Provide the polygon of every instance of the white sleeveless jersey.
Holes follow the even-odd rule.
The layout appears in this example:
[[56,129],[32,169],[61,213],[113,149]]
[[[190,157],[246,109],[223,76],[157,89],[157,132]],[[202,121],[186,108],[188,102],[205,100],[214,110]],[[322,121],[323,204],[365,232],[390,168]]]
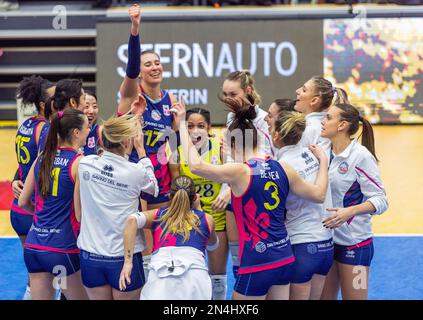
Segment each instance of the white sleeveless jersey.
[[[329,168],[329,180],[334,208],[342,208],[360,204],[366,201],[370,201],[376,209],[373,214],[381,214],[386,211],[388,207],[388,203],[384,188],[380,177],[380,173],[375,159],[368,149],[354,139],[349,146],[340,155],[334,155],[332,152]],[[339,245],[348,246],[357,244],[373,236],[372,231],[371,220],[372,214],[365,214],[355,216],[355,217],[334,230],[334,242]]]
[[[260,154],[274,156],[273,152],[272,141],[269,132],[269,128],[267,122],[264,120],[267,115],[267,112],[263,110],[258,106],[255,106],[255,108],[257,115],[253,122],[253,123],[256,128],[258,132],[258,151]],[[227,118],[227,122],[226,127],[228,128],[230,124],[233,121],[235,113],[229,112]]]
[[[332,206],[331,199],[331,194],[329,187],[324,204],[310,202],[290,192],[288,195],[285,206],[287,211],[285,224],[292,244],[297,244],[322,241],[332,239],[332,234],[331,230],[324,227],[322,223],[328,216],[326,209]],[[309,149],[298,145],[286,146],[279,150],[277,155],[278,159],[292,166],[303,179],[308,182],[314,184],[319,170],[319,162]]]
[[[154,168],[149,158],[143,158],[137,163],[131,163],[121,156],[105,151],[102,156],[92,155],[84,157],[80,162],[78,173],[79,174],[82,212],[80,233],[78,239],[78,247],[86,251],[104,256],[115,257],[124,255],[123,232],[127,219],[130,215],[139,211],[139,199],[141,191],[157,196],[158,192],[157,180],[154,175]],[[136,238],[135,253],[143,251],[145,245],[144,234],[139,232]]]
[[317,144],[323,147],[328,147],[330,144],[330,140],[326,138],[321,137],[321,132],[322,124],[321,124],[327,112],[314,112],[305,116],[306,122],[306,127],[299,144],[303,146],[303,147],[307,147],[311,144]]

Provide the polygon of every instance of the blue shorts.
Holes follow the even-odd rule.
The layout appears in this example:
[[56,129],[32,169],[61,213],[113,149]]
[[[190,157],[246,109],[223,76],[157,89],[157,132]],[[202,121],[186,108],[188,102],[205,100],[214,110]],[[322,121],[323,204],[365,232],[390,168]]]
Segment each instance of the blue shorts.
[[374,253],[373,239],[370,238],[360,243],[352,246],[344,246],[335,244],[334,249],[334,260],[340,263],[350,265],[370,266]]
[[26,267],[29,273],[37,273],[46,272],[54,275],[59,278],[69,276],[79,271],[80,267],[79,254],[77,253],[62,253],[40,250],[29,248],[24,248],[24,259]]
[[[108,285],[117,290],[119,290],[119,282],[120,276],[124,263],[124,257],[107,257],[95,254],[82,250],[81,251],[80,256],[82,281],[85,287],[92,288]],[[141,253],[136,253],[133,257],[133,267],[131,275],[131,284],[126,287],[125,292],[136,290],[140,288],[144,285],[145,281],[143,266],[143,261]]]
[[31,215],[21,214],[11,210],[10,216],[11,224],[18,236],[23,236],[27,235],[31,227],[33,220],[33,215]]
[[158,204],[168,202],[170,201],[170,193],[159,194],[158,197],[154,197],[151,195],[147,193],[143,193],[142,191],[141,196],[141,198],[144,200],[149,204]]
[[246,274],[238,274],[234,288],[237,293],[247,296],[261,296],[266,295],[271,287],[275,285],[288,285],[292,280],[294,272],[294,263],[289,264],[278,268]]
[[323,276],[327,275],[333,263],[334,250],[333,239],[318,242],[304,243],[292,245],[293,252],[295,257],[295,270],[292,283],[305,283],[311,280],[314,274],[318,274]]

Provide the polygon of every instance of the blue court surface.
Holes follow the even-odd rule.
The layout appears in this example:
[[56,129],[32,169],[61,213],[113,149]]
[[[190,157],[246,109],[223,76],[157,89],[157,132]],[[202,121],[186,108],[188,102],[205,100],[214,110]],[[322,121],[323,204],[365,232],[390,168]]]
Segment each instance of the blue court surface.
[[[390,300],[394,299],[403,300],[411,299],[416,300],[423,300],[423,237],[411,236],[404,237],[400,236],[391,237],[379,236],[374,240],[375,253],[371,268],[369,284],[369,299],[380,300]],[[26,271],[23,259],[21,246],[17,238],[0,238],[0,300],[13,300],[22,298],[26,284]],[[228,299],[230,299],[232,288],[234,284],[231,262],[229,260],[228,265],[229,276],[228,285]]]

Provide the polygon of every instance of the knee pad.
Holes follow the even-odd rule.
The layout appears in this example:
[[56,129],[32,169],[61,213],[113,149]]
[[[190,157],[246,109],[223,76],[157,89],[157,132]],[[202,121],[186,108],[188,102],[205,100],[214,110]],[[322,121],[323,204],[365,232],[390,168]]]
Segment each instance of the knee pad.
[[212,283],[212,300],[226,300],[227,288],[227,275],[225,274],[220,274],[218,275],[210,275],[210,276]]

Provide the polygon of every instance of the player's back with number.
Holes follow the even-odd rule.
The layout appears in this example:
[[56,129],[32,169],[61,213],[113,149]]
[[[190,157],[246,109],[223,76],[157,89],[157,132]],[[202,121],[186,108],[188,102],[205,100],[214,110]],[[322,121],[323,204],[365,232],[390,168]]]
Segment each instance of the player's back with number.
[[[33,225],[28,235],[26,246],[36,248],[39,246],[53,248],[63,250],[71,250],[75,249],[77,236],[79,229],[79,224],[75,217],[73,202],[74,188],[74,183],[71,172],[72,164],[80,155],[77,151],[71,148],[60,147],[55,156],[51,173],[52,179],[48,195],[44,198],[41,197],[38,188],[38,184],[36,184],[35,189],[36,196],[35,201],[35,212],[36,216],[34,220]],[[34,173],[37,182],[39,178],[41,156],[35,165]]]
[[240,274],[269,269],[292,262],[293,258],[287,231],[284,222],[285,201],[289,191],[289,183],[285,172],[281,166],[276,160],[266,159],[252,159],[247,162],[251,170],[250,182],[247,190],[241,197],[237,197],[232,194],[232,201],[240,235],[241,247],[243,257],[239,271]]

